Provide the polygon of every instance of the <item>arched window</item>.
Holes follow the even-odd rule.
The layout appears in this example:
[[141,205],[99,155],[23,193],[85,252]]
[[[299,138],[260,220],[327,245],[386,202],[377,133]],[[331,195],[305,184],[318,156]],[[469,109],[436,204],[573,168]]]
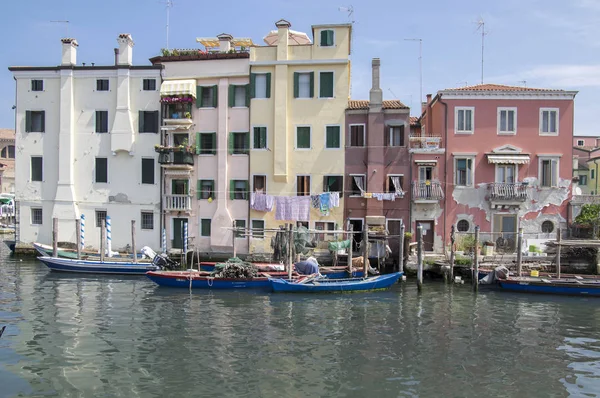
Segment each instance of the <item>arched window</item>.
[[554,230],[554,225],[552,221],[544,221],[541,226],[542,232],[545,233],[552,233]]
[[459,232],[465,232],[469,231],[470,226],[469,221],[463,219],[463,220],[458,221],[457,226],[458,233]]
[[5,158],[15,159],[15,148],[13,145],[9,145],[5,147],[4,147],[0,153],[0,157]]

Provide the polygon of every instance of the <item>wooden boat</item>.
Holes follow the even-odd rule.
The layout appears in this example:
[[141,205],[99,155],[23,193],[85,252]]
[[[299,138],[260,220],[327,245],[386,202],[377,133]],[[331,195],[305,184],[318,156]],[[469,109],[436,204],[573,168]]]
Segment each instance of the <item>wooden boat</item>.
[[131,261],[108,261],[80,260],[42,256],[37,258],[52,270],[55,271],[83,273],[110,274],[143,275],[147,272],[159,269],[159,267],[147,261],[135,263]]
[[150,271],[145,274],[148,278],[160,286],[169,287],[187,288],[198,289],[259,289],[270,290],[271,286],[269,280],[269,276],[280,277],[288,276],[286,272],[282,272],[260,273],[261,276],[252,278],[221,278],[211,277],[209,272],[195,271]]
[[[324,276],[328,278],[335,279],[348,278],[348,268],[344,266],[337,266],[335,267],[320,267],[319,272]],[[274,266],[283,266],[281,264],[267,263],[253,263],[261,272],[265,272],[270,273],[279,271]],[[200,262],[200,270],[212,272],[215,268],[216,262]],[[354,268],[352,277],[364,277],[364,271],[360,269]]]
[[314,293],[352,292],[376,290],[389,288],[399,280],[403,273],[397,272],[391,274],[381,275],[365,278],[329,279],[330,278],[312,279],[306,282],[306,279],[293,281],[283,279],[271,278],[270,282],[274,292]]
[[6,245],[11,251],[12,252],[16,251],[15,250],[16,241],[14,240],[4,240],[4,242]]
[[[53,249],[52,246],[43,244],[36,242],[32,244],[41,256],[46,256],[51,257],[53,253]],[[77,259],[77,250],[58,247],[58,257],[61,258]],[[99,260],[100,256],[100,253],[87,250],[84,250],[80,253],[83,259]],[[133,255],[125,253],[120,253],[109,258],[127,258],[131,259]],[[138,253],[138,258],[142,258],[144,256]]]
[[600,280],[594,279],[585,279],[580,277],[555,279],[550,278],[526,277],[510,277],[498,280],[498,284],[501,289],[509,291],[532,293],[554,294],[563,295],[600,296]]

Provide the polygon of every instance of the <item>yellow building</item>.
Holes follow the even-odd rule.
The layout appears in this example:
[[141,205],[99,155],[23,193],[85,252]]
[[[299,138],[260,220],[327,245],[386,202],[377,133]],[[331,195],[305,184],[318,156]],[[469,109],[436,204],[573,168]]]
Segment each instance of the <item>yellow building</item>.
[[[312,25],[313,41],[304,33],[292,31],[289,21],[281,20],[276,23],[277,30],[270,32],[265,38],[266,46],[252,46],[250,55],[251,89],[250,127],[251,131],[250,182],[252,191],[261,190],[270,196],[303,196],[343,190],[345,128],[344,130],[345,112],[349,97],[351,24]],[[332,208],[328,216],[323,216],[319,210],[311,208],[309,222],[302,223],[312,229],[332,229],[343,226],[343,196],[338,208]],[[275,211],[267,212],[250,210],[249,227],[254,229],[265,228],[276,228],[292,220],[276,220]],[[250,240],[250,252],[266,252],[270,250],[270,235],[255,234]]]

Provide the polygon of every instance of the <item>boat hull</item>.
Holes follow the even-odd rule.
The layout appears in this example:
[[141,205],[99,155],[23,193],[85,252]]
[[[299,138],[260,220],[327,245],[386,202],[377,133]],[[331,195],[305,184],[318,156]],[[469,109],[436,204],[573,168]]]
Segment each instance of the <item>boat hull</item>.
[[316,283],[309,283],[303,284],[295,282],[290,282],[283,279],[270,279],[272,290],[276,292],[301,293],[323,293],[346,292],[357,292],[384,289],[387,289],[397,282],[403,273],[398,271],[397,273],[382,275],[364,279],[353,278],[344,280],[321,280]]
[[[53,253],[53,249],[52,246],[47,245],[39,243],[33,243],[34,248],[36,249],[41,256],[46,256],[51,257]],[[72,249],[67,249],[59,247],[57,251],[58,257],[60,258],[77,259],[77,251]],[[82,251],[81,256],[86,259],[96,260],[100,260],[100,254],[96,252]],[[117,254],[109,258],[133,258],[132,254]],[[138,254],[137,257],[139,258],[143,258],[143,255]]]
[[248,289],[270,290],[271,286],[267,276],[262,277],[242,279],[224,278],[215,278],[194,272],[176,271],[151,271],[146,273],[147,277],[160,286],[165,287],[182,288],[203,289],[225,290]]
[[516,292],[531,293],[545,294],[581,296],[593,296],[600,297],[600,283],[589,283],[583,282],[579,283],[575,282],[555,281],[546,282],[539,280],[509,279],[507,280],[499,280],[498,283],[500,288],[504,290]]
[[[348,276],[347,267],[320,267],[319,272],[324,276],[331,279],[338,279],[347,278]],[[215,262],[200,262],[200,269],[203,271],[213,272],[216,264]],[[269,265],[270,266],[275,264],[263,263],[254,263],[254,265],[260,268],[265,266],[264,272],[273,272],[266,269]],[[361,270],[354,270],[352,277],[363,277],[365,273]]]
[[41,256],[37,258],[49,268],[54,271],[77,273],[104,274],[143,275],[149,271],[157,270],[159,268],[150,263],[115,262],[105,261],[106,262],[83,260],[76,260]]

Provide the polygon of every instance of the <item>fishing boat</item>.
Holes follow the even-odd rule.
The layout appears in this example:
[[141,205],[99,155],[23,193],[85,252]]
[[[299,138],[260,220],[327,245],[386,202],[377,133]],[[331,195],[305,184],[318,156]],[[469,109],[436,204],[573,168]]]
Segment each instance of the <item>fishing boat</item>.
[[140,262],[135,263],[131,261],[116,261],[114,260],[108,261],[82,260],[42,256],[37,258],[52,270],[56,271],[82,273],[111,274],[144,275],[146,272],[160,269],[160,267],[148,261]]
[[498,284],[501,289],[509,291],[531,293],[553,294],[562,295],[600,296],[600,280],[594,279],[588,279],[580,277],[568,278],[556,278],[520,277],[509,277],[498,280]]
[[397,272],[391,274],[381,275],[365,278],[358,278],[336,279],[306,277],[308,278],[290,281],[285,279],[275,278],[270,278],[271,287],[274,292],[315,293],[352,292],[368,291],[383,289],[387,289],[397,282],[403,273]]
[[[51,257],[53,253],[53,249],[52,246],[36,242],[33,245],[37,252],[42,256],[46,256]],[[77,259],[77,250],[58,247],[57,252],[59,258]],[[100,256],[100,253],[87,250],[83,250],[81,253],[82,258],[87,259],[99,260]],[[125,253],[121,253],[113,252],[112,258],[132,258],[132,254]],[[143,258],[143,254],[138,254],[138,258]]]
[[9,248],[11,252],[13,252],[15,251],[16,241],[14,240],[4,240],[4,242],[8,248]]
[[[348,268],[344,266],[336,266],[334,267],[319,267],[319,272],[325,277],[333,279],[339,279],[348,277]],[[283,271],[284,268],[283,264],[267,263],[252,263],[262,272],[269,272]],[[200,262],[200,269],[203,271],[213,272],[215,268],[216,262]],[[364,276],[364,270],[355,268],[352,273],[352,277],[360,277]]]
[[258,277],[248,278],[221,278],[210,276],[210,273],[201,271],[150,271],[145,274],[148,278],[160,286],[167,287],[202,289],[217,289],[222,290],[227,289],[231,290],[236,289],[257,289],[270,290],[271,286],[269,279],[271,276],[280,277],[286,276],[287,272],[260,273]]

